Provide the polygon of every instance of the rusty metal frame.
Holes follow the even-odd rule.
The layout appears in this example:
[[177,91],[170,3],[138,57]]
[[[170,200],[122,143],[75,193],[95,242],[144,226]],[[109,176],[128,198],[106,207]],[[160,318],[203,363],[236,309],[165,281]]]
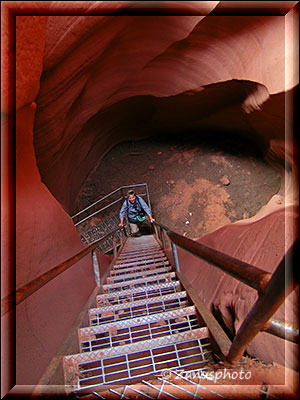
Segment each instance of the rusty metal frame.
[[[159,336],[195,329],[200,327],[197,319],[195,306],[188,306],[186,307],[160,313],[136,317],[135,318],[82,328],[78,329],[78,340],[81,347],[81,351],[89,351],[96,350],[96,347],[102,348],[116,346],[123,342],[133,343],[138,341],[152,339]],[[163,319],[164,324],[160,324]],[[101,335],[98,337],[95,335]]]
[[54,267],[48,271],[42,274],[27,284],[24,285],[13,293],[10,294],[4,298],[1,302],[1,317],[7,313],[15,308],[19,304],[49,282],[71,267],[81,259],[96,249],[98,245],[109,237],[113,235],[123,228],[116,228],[105,236],[67,260]]
[[140,297],[151,298],[149,297],[161,296],[164,294],[176,292],[180,291],[180,285],[179,281],[170,281],[159,284],[148,285],[146,288],[141,288],[139,287],[131,289],[123,290],[121,292],[105,293],[98,295],[96,298],[97,307],[101,307],[102,305],[109,304],[121,304],[125,298],[131,301],[135,301]]
[[122,186],[116,189],[115,190],[99,199],[87,207],[81,210],[72,216],[71,217],[72,221],[73,220],[81,214],[95,206],[99,203],[103,201],[116,193],[120,192],[121,193],[121,197],[106,206],[102,207],[101,209],[96,211],[79,221],[73,224],[76,226],[87,220],[93,216],[106,209],[116,204],[124,199],[123,189],[130,188],[142,187],[143,186],[145,187],[146,193],[138,194],[141,196],[146,196],[147,198],[149,208],[151,209],[150,199],[148,187],[147,183],[141,183],[143,184],[139,184]]
[[163,274],[145,278],[136,279],[133,281],[124,282],[120,282],[112,284],[108,284],[102,285],[103,291],[106,293],[123,288],[122,290],[124,290],[136,287],[142,287],[146,288],[150,285],[162,283],[170,281],[175,279],[176,277],[175,272],[171,272],[167,274]]
[[152,297],[146,300],[137,300],[132,302],[99,307],[89,309],[88,314],[89,316],[90,326],[109,323],[107,322],[114,322],[118,320],[122,320],[140,316],[149,315],[157,312],[156,309],[160,309],[161,312],[188,306],[187,296],[185,291],[177,292],[166,294],[162,296]]
[[247,346],[259,332],[264,330],[265,325],[272,316],[284,301],[287,296],[293,291],[296,286],[296,284],[291,273],[286,273],[287,266],[285,265],[287,259],[289,260],[292,256],[293,247],[291,247],[286,256],[281,262],[274,273],[269,283],[263,296],[259,297],[246,317],[243,322],[234,339],[227,358],[230,363],[233,363],[239,360],[242,356]]
[[[216,267],[258,291],[259,297],[246,317],[235,338],[229,349],[227,341],[220,337],[220,329],[214,331],[222,353],[227,359],[228,363],[236,363],[242,356],[247,346],[259,332],[264,331],[293,342],[297,342],[299,338],[299,330],[288,323],[271,319],[272,316],[296,286],[296,282],[290,269],[291,260],[293,253],[293,249],[296,248],[299,238],[297,238],[295,242],[289,249],[286,255],[282,260],[273,275],[253,266],[195,241],[187,238],[174,232],[167,227],[155,221],[155,225],[166,232],[171,242],[172,248],[178,246]],[[178,276],[189,295],[193,290],[178,268],[176,268]],[[201,299],[193,293],[192,296],[195,304]],[[205,311],[201,302],[199,312],[202,317],[201,306],[205,316]],[[157,238],[159,244],[163,240]]]
[[[145,349],[145,341],[130,344],[120,345],[120,346],[65,356],[63,360],[66,386],[66,391],[84,392],[86,389],[94,387],[95,389],[111,382],[104,379],[103,369],[103,360],[106,360],[121,356],[125,358],[127,366],[125,370],[129,377],[118,379],[118,384],[125,380],[141,377],[146,378],[144,373],[141,375],[130,373],[134,370],[146,367],[140,366],[133,368],[129,368],[128,355],[142,353],[149,350],[151,356],[147,365],[151,366],[152,370],[147,375],[153,375],[153,373],[158,373],[162,371],[161,366],[157,367],[158,363],[164,365],[166,361],[155,361],[157,355],[151,352],[154,350],[156,351],[160,348],[167,348],[173,345],[175,349],[170,352],[176,356],[177,365],[186,367],[194,364],[181,364],[181,359],[186,359],[195,356],[194,354],[181,357],[175,346],[185,343],[192,343],[197,341],[197,346],[187,347],[189,349],[199,349],[199,354],[202,358],[203,368],[211,359],[211,349],[204,350],[202,347],[210,347],[210,344],[201,343],[201,340],[208,338],[208,329],[205,327],[192,330],[156,338],[147,341],[147,346]],[[87,365],[93,361],[100,362],[99,375],[95,375],[95,378],[102,377],[102,383],[98,383],[93,385],[81,386],[79,381],[86,378],[79,376],[82,375],[80,365]],[[110,375],[118,373],[118,372],[110,372]],[[199,368],[199,362],[197,360],[198,370]],[[179,350],[184,352],[185,349]],[[120,364],[124,364],[123,360]],[[92,367],[94,372],[96,369]]]

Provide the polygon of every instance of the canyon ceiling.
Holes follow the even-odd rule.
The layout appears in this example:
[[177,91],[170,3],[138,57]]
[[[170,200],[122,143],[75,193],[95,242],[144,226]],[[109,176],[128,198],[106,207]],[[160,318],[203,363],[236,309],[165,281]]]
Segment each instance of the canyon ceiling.
[[[286,18],[279,15],[266,15],[257,13],[246,15],[223,15],[222,11],[228,2],[185,2],[183,15],[126,15],[129,5],[125,2],[114,2],[116,15],[49,16],[46,29],[43,60],[43,68],[38,95],[36,99],[37,107],[34,129],[34,143],[38,166],[43,181],[69,214],[74,212],[73,205],[83,183],[91,171],[114,145],[125,140],[135,140],[156,135],[175,133],[183,134],[188,129],[197,129],[198,133],[216,130],[230,131],[253,139],[261,149],[267,160],[279,165],[293,157],[292,140],[286,141],[286,119],[285,96],[292,96],[297,83],[294,42],[288,38],[294,33],[287,28]],[[292,7],[294,2],[287,2],[286,7]]]
[[[2,235],[1,239],[2,253],[1,272],[3,297],[85,248],[69,216],[81,187],[93,169],[113,146],[125,140],[133,140],[175,133],[184,136],[186,129],[192,129],[200,135],[203,131],[233,132],[253,140],[264,154],[266,160],[281,171],[284,178],[281,190],[255,218],[228,225],[202,239],[208,245],[272,273],[298,235],[298,157],[294,134],[295,127],[294,112],[296,89],[298,85],[298,2],[252,2],[194,1],[190,2],[64,1],[1,1],[2,57],[1,107],[2,115]],[[37,384],[83,307],[95,285],[90,259],[85,258],[71,270],[59,276],[1,319],[3,347],[2,370],[7,375],[16,371],[18,385]],[[239,326],[242,316],[251,306],[254,295],[230,277],[223,278],[204,262],[193,259],[184,272],[191,283],[198,289],[200,268],[207,282],[198,293],[205,303],[221,314],[231,332]],[[281,362],[285,362],[286,354],[280,339],[261,336],[251,344],[251,354],[266,360],[271,353]],[[292,322],[298,311],[297,293],[288,299],[289,314],[281,307],[278,316]],[[12,388],[15,373],[4,379],[4,394]],[[100,265],[104,272],[111,257],[102,255]],[[295,358],[294,345],[290,345],[287,355]],[[15,336],[17,343],[8,343]],[[293,358],[289,365],[296,365]]]

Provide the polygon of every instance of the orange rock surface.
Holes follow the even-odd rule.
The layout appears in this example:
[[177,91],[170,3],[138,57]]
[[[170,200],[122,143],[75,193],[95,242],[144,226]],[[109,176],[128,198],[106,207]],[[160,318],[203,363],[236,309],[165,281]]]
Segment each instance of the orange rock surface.
[[[293,97],[298,81],[297,69],[298,51],[295,31],[297,16],[296,2],[268,2],[266,15],[229,15],[228,10],[229,2],[160,2],[160,7],[174,15],[126,15],[138,5],[128,2],[1,2],[4,23],[2,69],[8,78],[1,87],[4,131],[9,133],[3,143],[10,152],[12,148],[14,105],[12,99],[14,62],[13,12],[20,10],[31,14],[16,17],[16,88],[17,150],[16,154],[17,176],[16,267],[18,287],[84,248],[67,213],[72,214],[75,200],[85,179],[105,154],[116,144],[124,140],[134,140],[157,134],[181,132],[188,128],[203,130],[224,129],[249,137],[255,141],[270,163],[280,169],[285,177],[285,184],[278,195],[254,219],[226,226],[200,240],[204,243],[269,271],[273,270],[297,235],[298,181],[298,156],[293,134]],[[19,307],[17,314],[17,383],[27,385],[36,384],[73,323],[94,285],[90,262],[84,259],[71,271],[51,283]],[[221,313],[229,330],[236,329],[256,295],[249,289],[203,263],[190,259],[183,271],[207,304]],[[5,261],[5,276],[9,278],[13,269],[13,245],[11,228],[13,209],[11,153],[5,153],[4,189],[3,206],[7,211],[3,216],[3,226],[9,226],[3,238]],[[249,353],[260,358],[295,365],[294,344],[285,349],[279,340],[261,333],[249,347]],[[298,301],[293,293],[288,299],[286,310],[280,309],[277,316],[293,319],[297,312]],[[7,347],[4,359],[12,359],[11,348]],[[6,278],[4,296],[10,291],[11,285]],[[243,7],[243,2],[235,2],[234,7]],[[122,15],[109,15],[113,11]]]

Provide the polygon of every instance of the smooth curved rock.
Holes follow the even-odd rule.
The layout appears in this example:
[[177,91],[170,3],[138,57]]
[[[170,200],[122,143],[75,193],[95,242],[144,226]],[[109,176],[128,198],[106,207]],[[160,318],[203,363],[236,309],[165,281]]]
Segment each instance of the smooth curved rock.
[[[17,28],[17,155],[17,285],[22,284],[84,247],[63,207],[69,213],[73,212],[73,205],[86,177],[111,147],[123,140],[135,140],[159,133],[189,128],[210,129],[229,129],[252,138],[262,150],[268,160],[284,172],[287,184],[255,220],[227,226],[204,238],[204,242],[228,253],[272,271],[285,252],[284,243],[291,243],[296,234],[295,223],[298,214],[292,207],[286,210],[283,206],[297,204],[297,156],[294,145],[292,127],[293,114],[285,115],[286,94],[292,94],[299,80],[294,60],[298,50],[294,34],[296,13],[291,9],[296,2],[285,2],[291,10],[287,16],[204,16],[211,12],[221,10],[229,2],[159,2],[162,8],[176,5],[183,15],[145,16],[126,15],[126,9],[133,7],[132,2],[30,2],[33,16],[38,7],[64,15],[50,16],[45,32],[46,16],[18,17]],[[86,261],[82,260],[75,274],[70,271],[59,280],[47,285],[18,309],[18,384],[35,384],[68,331],[93,285],[91,272],[86,275]],[[225,278],[203,267],[201,272],[192,260],[185,273],[195,287],[203,286],[201,293],[208,305],[213,305],[221,311],[229,330],[235,330],[249,306],[254,294],[234,284],[232,278]],[[248,350],[254,355],[269,360],[270,348],[280,362],[284,362],[284,351],[280,343],[265,337],[256,339]],[[3,70],[9,75],[12,57],[12,37],[8,35],[5,39]],[[4,114],[11,110],[12,74],[2,88]],[[229,308],[235,312],[235,319],[231,321],[225,310]],[[26,8],[25,2],[11,2],[13,7]],[[35,99],[37,94],[37,109],[32,139]],[[143,2],[143,7],[153,7],[153,2]],[[217,279],[219,283],[215,291],[210,290]],[[73,7],[79,15],[73,16],[69,12]],[[49,327],[49,320],[58,322]],[[119,15],[107,15],[115,10]],[[284,170],[286,159],[290,167]],[[294,228],[287,230],[287,223]],[[291,298],[292,305],[298,302]]]
[[[285,91],[295,86],[297,79],[291,70],[289,77],[285,77],[285,43],[291,43],[288,47],[293,48],[293,40],[285,42],[285,19],[279,16],[232,17],[228,16],[154,16],[105,16],[49,17],[45,47],[44,68],[39,95],[34,139],[39,169],[44,182],[69,213],[74,213],[73,204],[83,183],[93,167],[111,147],[123,140],[139,139],[167,130],[187,128],[224,127],[238,132],[246,132],[267,153],[271,139],[285,139],[284,125],[278,124],[278,120],[284,120],[284,110],[276,102]],[[215,7],[217,2],[201,2],[206,14]],[[276,108],[276,114],[267,112],[269,102]],[[262,129],[255,121],[270,120]]]
[[[10,146],[13,135],[13,115],[9,114],[11,107],[9,93],[5,90],[10,87],[10,76],[5,76],[7,80],[2,93],[3,97],[2,120],[5,135],[3,143],[5,179],[1,182],[4,195],[1,200],[4,212],[0,214],[2,219],[1,245],[5,246],[2,253],[1,273],[2,281],[2,297],[12,293],[38,276],[70,258],[86,247],[81,241],[73,223],[60,204],[51,194],[42,182],[37,166],[33,144],[33,127],[36,110],[35,99],[39,89],[39,81],[41,74],[47,16],[21,16],[16,18],[16,107],[15,111],[16,127],[16,147],[13,151]],[[1,357],[3,377],[2,395],[6,394],[14,385],[36,385],[38,381],[69,331],[90,294],[95,286],[95,282],[90,259],[87,256],[70,269],[47,284],[17,306],[15,323],[10,323],[15,317],[14,311],[1,317],[2,334],[2,347],[3,353]],[[11,63],[9,50],[12,45],[9,29],[7,35],[5,64]],[[110,258],[104,256],[102,260],[102,269],[108,266]],[[36,2],[29,2],[33,13],[37,6]],[[13,169],[14,162],[10,152],[15,155],[16,170]],[[11,2],[10,7],[18,7],[18,2]],[[11,182],[15,182],[16,198]],[[11,18],[5,4],[5,13]],[[16,372],[13,376],[9,376],[12,370]],[[16,361],[12,369],[10,364]],[[16,243],[12,242],[16,236]]]
[[[245,224],[237,223],[225,226],[212,233],[200,238],[199,242],[224,253],[267,271],[273,273],[288,249],[294,242],[299,233],[299,226],[298,207],[291,206],[274,212],[255,221]],[[205,262],[179,249],[179,254],[183,272],[200,297],[205,303],[224,323],[232,337],[238,329],[257,298],[257,292],[251,288]],[[298,345],[288,342],[266,333],[259,333],[247,348],[247,352],[252,356],[268,362],[276,362],[298,371]],[[285,302],[274,315],[274,317],[292,323],[297,326],[299,297],[298,288],[289,295]]]

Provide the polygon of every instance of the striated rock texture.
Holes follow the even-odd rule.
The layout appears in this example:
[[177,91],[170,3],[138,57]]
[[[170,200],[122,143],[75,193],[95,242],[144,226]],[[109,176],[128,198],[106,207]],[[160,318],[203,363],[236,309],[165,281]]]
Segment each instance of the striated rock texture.
[[[293,114],[284,112],[286,95],[292,96],[297,83],[297,47],[293,35],[297,15],[293,8],[297,2],[283,2],[287,16],[277,15],[275,10],[268,16],[223,16],[227,2],[159,2],[160,9],[167,15],[125,15],[136,6],[133,2],[80,2],[29,2],[30,16],[16,16],[16,44],[17,192],[17,286],[21,285],[83,248],[70,219],[64,211],[74,212],[73,205],[83,183],[91,171],[107,151],[120,141],[138,139],[158,134],[162,135],[186,129],[218,129],[234,131],[252,138],[262,150],[269,161],[282,169],[286,159],[291,168],[285,171],[287,185],[279,195],[285,195],[285,205],[295,203],[298,194],[293,181],[297,175],[295,149],[293,143]],[[94,284],[88,261],[83,260],[76,269],[47,285],[17,308],[17,384],[31,385],[37,382],[76,318]],[[251,258],[252,240],[259,231],[269,232],[256,254],[266,257],[266,265],[272,265],[283,256],[285,248],[281,246],[274,260],[272,242],[276,231],[253,223],[246,255]],[[12,103],[9,97],[13,90],[10,75],[1,92],[6,98],[3,104],[4,120],[10,126]],[[4,72],[12,68],[13,37],[10,33],[4,51]],[[256,347],[252,353],[267,359],[269,354],[268,339],[263,338],[261,347]],[[232,253],[232,243],[224,240],[235,236],[229,234],[217,242],[224,252]],[[207,271],[207,290],[212,289],[217,278],[214,272]],[[195,286],[199,287],[200,278],[192,267],[187,273]],[[276,220],[283,242],[286,223],[283,217]],[[224,288],[231,296],[234,285],[230,279]],[[168,15],[166,7],[175,8],[180,15]],[[26,2],[11,2],[13,7],[26,8]],[[250,231],[246,223],[237,228],[242,232]],[[44,15],[36,15],[42,6]],[[265,208],[264,215],[270,214],[270,208]],[[6,359],[14,359],[10,354],[5,354]],[[227,226],[229,232],[237,227]],[[215,301],[215,307],[223,308]]]
[[[199,242],[264,270],[273,273],[283,257],[287,248],[291,246],[299,232],[298,208],[291,206],[285,209],[277,210],[266,216],[247,223],[239,222],[225,226],[212,233],[200,238]],[[218,269],[179,249],[179,254],[183,272],[192,285],[197,289],[199,295],[205,303],[214,313],[221,322],[232,338],[239,328],[257,298],[257,292],[253,289],[226,274]],[[298,371],[299,355],[298,344],[288,342],[266,333],[259,333],[247,348],[248,354],[266,362],[276,362]],[[297,289],[289,295],[286,301],[273,316],[275,318],[291,322],[297,327],[298,318],[299,290]]]
[[[295,31],[297,16],[296,2],[276,3],[277,9],[273,8],[273,2],[268,3],[270,13],[243,13],[235,15],[228,13],[229,2],[185,2],[175,2],[181,7],[182,15],[128,15],[128,7],[135,8],[132,2],[116,2],[117,15],[94,14],[90,16],[50,16],[47,25],[43,66],[34,131],[34,142],[38,166],[43,181],[69,214],[75,213],[75,200],[89,174],[112,147],[121,141],[135,140],[156,135],[183,134],[188,128],[196,132],[233,132],[254,140],[264,155],[266,160],[282,172],[284,183],[279,193],[253,218],[234,225],[228,225],[202,239],[209,245],[272,272],[298,234],[294,228],[288,235],[289,225],[294,227],[297,216],[298,192],[298,158],[293,132],[293,111],[285,106],[292,103],[298,81],[296,56],[298,52]],[[189,259],[184,271],[197,290],[201,286],[200,294],[233,334],[257,295],[252,290],[196,260]],[[286,352],[281,341],[262,333],[248,348],[250,354],[268,361],[272,359],[293,367],[295,363],[294,348],[291,344]],[[287,303],[289,310],[297,304],[294,294]],[[87,14],[96,3],[89,2],[86,9]],[[243,7],[243,2],[235,2],[235,7]],[[166,4],[159,2],[163,10]],[[254,1],[247,6],[255,7]],[[281,308],[279,315],[285,317]]]
[[[44,65],[40,91],[37,100],[38,108],[35,122],[34,139],[38,164],[42,179],[68,212],[74,213],[73,204],[84,181],[93,167],[108,150],[121,141],[141,138],[157,134],[164,134],[191,128],[198,129],[200,135],[202,130],[227,129],[250,137],[257,142],[267,156],[270,148],[270,144],[285,140],[285,123],[284,92],[294,88],[297,83],[297,78],[292,68],[284,68],[293,62],[293,39],[285,41],[287,19],[293,17],[271,16],[202,16],[211,12],[218,13],[218,2],[193,2],[202,6],[197,15],[191,16],[51,16],[48,21],[45,46]],[[276,152],[276,156],[283,161],[288,150],[281,153]]]
[[[1,272],[1,294],[2,298],[84,249],[85,245],[81,241],[69,216],[43,183],[38,170],[33,145],[33,125],[36,112],[35,99],[39,90],[39,82],[41,74],[47,21],[48,16],[16,16],[16,102],[15,115],[12,111],[10,69],[13,44],[8,22],[12,16],[10,7],[18,8],[18,4],[12,2],[9,6],[5,4],[2,9],[6,18],[5,22],[2,59],[6,78],[2,87],[2,117],[4,166],[1,185],[2,189],[1,238],[2,253]],[[95,285],[90,257],[85,257],[72,268],[53,280],[16,307],[16,312],[11,312],[1,317],[2,363],[2,383],[1,388],[3,397],[14,385],[33,385],[37,383],[54,355],[65,338],[92,291]],[[11,148],[14,135],[13,122],[15,117],[16,124],[15,149]],[[30,6],[33,13],[39,8],[39,4],[30,1]],[[103,268],[109,264],[109,258],[105,257],[101,260]]]

